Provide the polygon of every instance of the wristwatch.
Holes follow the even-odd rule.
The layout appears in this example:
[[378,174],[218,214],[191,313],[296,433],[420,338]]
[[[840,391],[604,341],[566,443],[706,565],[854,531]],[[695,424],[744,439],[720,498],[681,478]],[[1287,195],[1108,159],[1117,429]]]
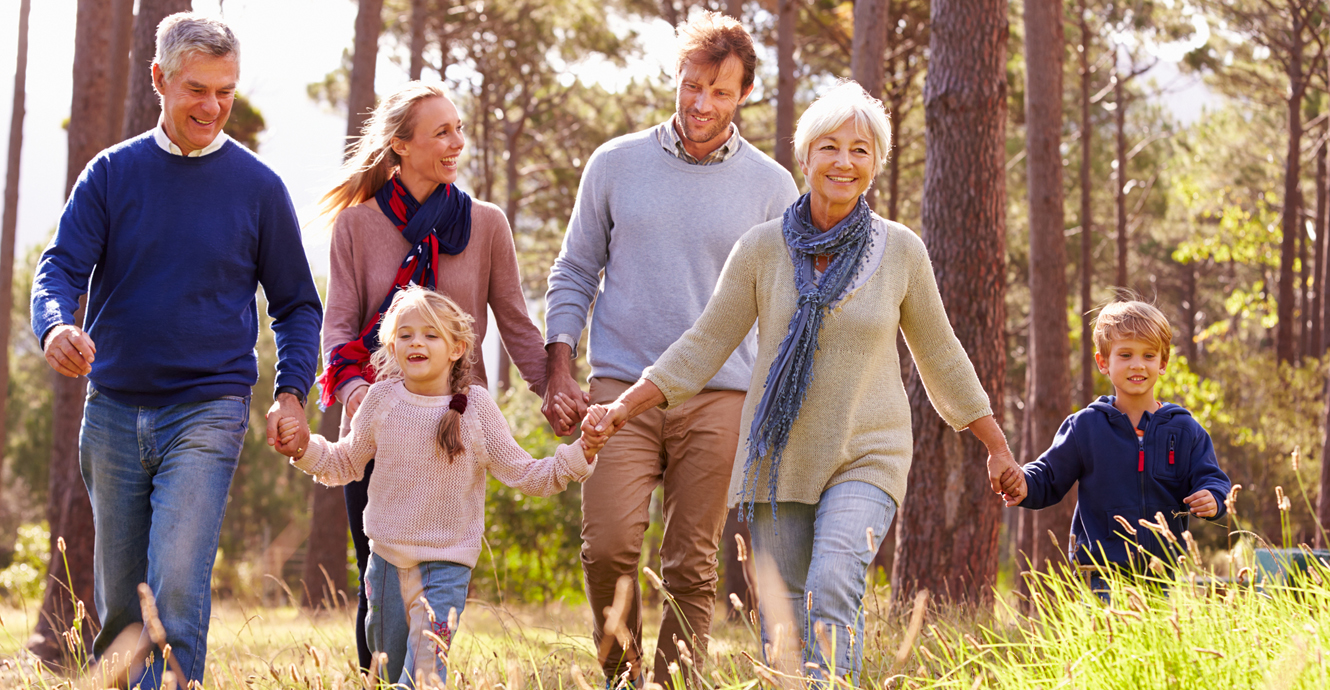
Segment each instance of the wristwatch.
[[294,396],[300,404],[302,408],[306,406],[306,394],[299,389],[293,386],[284,386],[276,387],[275,396],[284,393],[288,393]]

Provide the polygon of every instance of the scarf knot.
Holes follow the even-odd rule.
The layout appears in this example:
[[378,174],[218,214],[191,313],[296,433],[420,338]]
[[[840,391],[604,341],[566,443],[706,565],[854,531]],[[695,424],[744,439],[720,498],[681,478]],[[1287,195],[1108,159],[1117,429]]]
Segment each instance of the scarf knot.
[[[795,311],[767,375],[763,392],[754,414],[748,438],[740,507],[747,505],[747,519],[751,521],[756,503],[757,486],[762,458],[770,456],[768,491],[774,519],[775,515],[779,465],[793,424],[797,418],[813,378],[813,363],[824,318],[833,306],[841,301],[856,277],[866,265],[872,240],[872,213],[862,196],[849,215],[827,231],[820,230],[810,221],[810,195],[806,194],[784,211],[782,231],[793,266],[795,286],[798,296]],[[833,256],[821,278],[816,277],[815,260],[820,254]]]

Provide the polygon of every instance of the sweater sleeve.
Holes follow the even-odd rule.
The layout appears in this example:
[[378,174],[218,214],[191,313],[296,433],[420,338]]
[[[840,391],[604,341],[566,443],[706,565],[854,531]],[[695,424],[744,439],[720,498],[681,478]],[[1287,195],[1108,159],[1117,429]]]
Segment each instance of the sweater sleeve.
[[1028,494],[1019,507],[1033,509],[1047,508],[1060,502],[1085,472],[1084,457],[1075,439],[1075,415],[1064,420],[1056,435],[1050,448],[1037,459],[1023,466]]
[[594,153],[588,162],[580,183],[577,197],[559,255],[555,261],[548,279],[545,343],[563,342],[572,344],[574,349],[585,327],[592,302],[598,291],[602,272],[606,265],[613,222],[608,204],[609,194],[603,179],[606,154],[603,150]]
[[561,444],[551,458],[535,459],[514,440],[506,420],[495,402],[481,386],[472,386],[468,395],[470,404],[475,406],[484,440],[484,451],[488,456],[486,463],[488,471],[506,485],[518,489],[527,495],[544,497],[563,491],[570,480],[583,481],[591,474],[591,467],[586,460],[580,440],[568,445]]
[[365,467],[377,452],[376,427],[387,410],[386,386],[372,386],[356,415],[352,420],[350,432],[339,441],[333,442],[318,434],[312,434],[309,447],[301,458],[290,460],[293,466],[314,477],[316,481],[327,486],[338,486],[362,479]]
[[645,370],[641,378],[652,381],[665,396],[667,409],[681,404],[699,392],[716,374],[750,331],[758,316],[756,274],[754,263],[758,239],[751,230],[737,242],[723,268],[714,293],[694,325],[664,352],[655,364]]
[[278,180],[274,180],[259,218],[258,278],[266,296],[268,313],[271,318],[277,351],[275,387],[290,386],[307,392],[312,389],[319,358],[319,334],[322,321],[322,307],[302,243],[297,217],[286,187]]
[[[355,234],[350,214],[344,211],[335,219],[329,251],[329,275],[322,335],[322,348],[325,358],[337,347],[358,338],[366,315],[362,313],[365,302],[364,294],[366,277],[356,272],[355,255]],[[345,402],[345,394],[359,386],[362,379],[353,379],[334,392],[339,402]]]
[[105,155],[99,155],[88,164],[77,179],[62,213],[55,235],[41,256],[34,275],[31,293],[31,326],[40,344],[44,348],[47,333],[55,326],[74,323],[74,313],[77,309],[79,297],[87,292],[90,276],[105,247],[110,223],[106,196],[107,164]]
[[914,260],[910,280],[900,307],[900,326],[930,400],[941,417],[956,430],[964,429],[972,422],[992,413],[988,397],[965,350],[954,333],[945,310],[925,247],[918,237],[907,231],[899,231],[892,234],[908,242]]
[[507,220],[502,213],[495,213],[497,226],[491,244],[488,296],[488,303],[493,312],[503,345],[518,368],[523,378],[537,395],[544,395],[546,379],[544,344],[539,330],[530,318],[521,282],[521,276],[511,229]]
[[1212,521],[1220,520],[1226,513],[1227,508],[1225,501],[1231,488],[1231,481],[1224,471],[1219,467],[1216,455],[1210,435],[1198,424],[1194,424],[1197,437],[1193,443],[1193,453],[1191,459],[1187,495],[1203,490],[1209,490],[1216,498],[1218,509],[1215,515],[1206,519]]

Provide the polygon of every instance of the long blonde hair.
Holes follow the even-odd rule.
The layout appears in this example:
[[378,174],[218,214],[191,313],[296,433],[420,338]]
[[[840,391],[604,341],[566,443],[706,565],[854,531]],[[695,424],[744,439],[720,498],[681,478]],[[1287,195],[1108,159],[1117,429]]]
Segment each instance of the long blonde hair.
[[391,148],[394,139],[409,140],[414,135],[416,105],[429,98],[447,98],[447,93],[439,85],[412,81],[386,97],[374,110],[362,129],[361,137],[352,145],[349,156],[340,170],[338,183],[319,200],[320,216],[332,218],[345,209],[370,199],[386,183],[401,164],[400,156]]
[[[383,381],[404,378],[396,358],[393,344],[400,319],[409,312],[416,311],[434,328],[454,343],[462,343],[466,346],[463,355],[453,363],[450,373],[452,395],[466,396],[471,384],[475,345],[474,319],[452,300],[436,292],[414,285],[404,288],[395,295],[390,306],[381,319],[379,331],[380,346],[371,357],[371,365],[375,371],[376,380]],[[460,437],[460,413],[451,408],[443,416],[437,434],[438,441],[451,462],[465,450]]]

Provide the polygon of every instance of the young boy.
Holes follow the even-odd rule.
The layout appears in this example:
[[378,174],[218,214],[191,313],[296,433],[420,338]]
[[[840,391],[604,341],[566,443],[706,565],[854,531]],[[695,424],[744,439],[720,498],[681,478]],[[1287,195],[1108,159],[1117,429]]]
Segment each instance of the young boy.
[[[1070,554],[1076,564],[1115,565],[1141,572],[1154,554],[1167,564],[1176,564],[1178,551],[1150,529],[1140,526],[1140,518],[1153,522],[1161,512],[1177,539],[1187,529],[1189,514],[1215,521],[1225,513],[1224,501],[1231,483],[1218,465],[1210,436],[1184,407],[1155,401],[1154,388],[1168,361],[1172,331],[1167,319],[1156,307],[1137,301],[1112,303],[1101,311],[1094,328],[1097,368],[1114,383],[1115,396],[1103,396],[1063,422],[1050,448],[1039,458],[1023,467],[1029,494],[1018,505],[1035,510],[1057,504],[1076,481],[1081,483],[1072,524]],[[1135,536],[1114,517],[1121,516],[1135,531]]]

